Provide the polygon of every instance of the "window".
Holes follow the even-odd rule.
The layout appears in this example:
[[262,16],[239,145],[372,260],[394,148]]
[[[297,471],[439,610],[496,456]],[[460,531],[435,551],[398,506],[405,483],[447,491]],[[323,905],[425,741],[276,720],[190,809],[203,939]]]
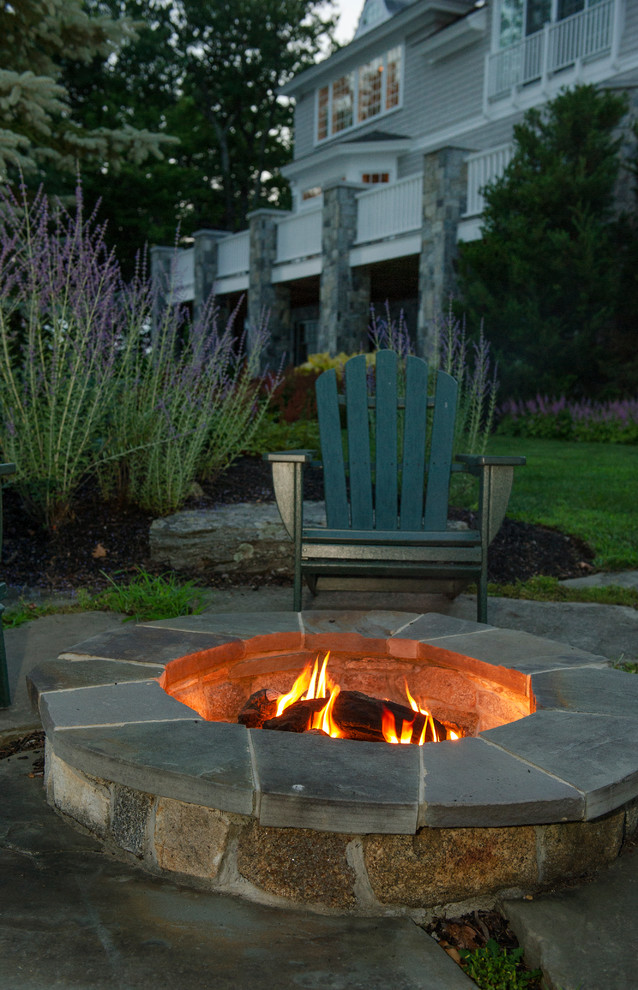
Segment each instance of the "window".
[[595,6],[601,0],[501,0],[499,30],[499,43],[501,48],[507,47],[541,30],[546,23],[559,21],[578,13],[587,8]]
[[305,201],[309,200],[321,195],[322,191],[322,186],[314,186],[304,190],[302,194],[302,200]]
[[337,133],[352,126],[353,120],[353,106],[354,78],[352,73],[342,77],[334,82],[332,88],[332,133]]
[[325,139],[328,135],[329,91],[329,87],[326,86],[319,90],[318,97],[318,118],[317,135],[319,140]]
[[367,184],[388,183],[389,181],[389,173],[385,172],[381,173],[362,173],[362,182]]
[[318,141],[322,141],[352,127],[363,123],[400,105],[402,48],[398,46],[388,52],[362,65],[355,71],[342,76],[317,91],[317,118],[316,135]]
[[358,120],[362,122],[380,113],[382,106],[382,77],[384,70],[383,60],[379,58],[363,66],[359,70],[358,103]]

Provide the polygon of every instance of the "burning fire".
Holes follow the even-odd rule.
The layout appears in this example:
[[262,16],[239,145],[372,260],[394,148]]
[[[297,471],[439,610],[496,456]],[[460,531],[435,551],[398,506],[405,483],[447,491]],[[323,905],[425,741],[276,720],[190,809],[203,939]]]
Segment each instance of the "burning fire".
[[333,738],[341,738],[343,734],[332,718],[332,713],[336,699],[340,691],[340,687],[333,682],[327,675],[327,667],[330,651],[327,651],[320,670],[318,668],[318,657],[312,666],[309,662],[297,678],[290,691],[279,698],[277,704],[276,717],[280,716],[285,709],[299,700],[312,700],[326,698],[327,692],[330,692],[325,706],[319,711],[314,713],[309,720],[308,729],[319,729],[325,732]]
[[[290,691],[280,696],[277,703],[276,717],[280,716],[286,709],[298,701],[326,700],[326,704],[318,711],[311,714],[308,721],[307,730],[319,729],[333,738],[342,738],[346,735],[333,719],[333,709],[341,688],[326,674],[330,650],[325,656],[320,669],[318,657],[313,663],[308,663],[301,673],[296,679]],[[406,696],[412,710],[416,713],[412,720],[401,719],[398,727],[392,711],[384,705],[382,715],[382,734],[385,741],[394,744],[409,744],[413,742],[423,746],[428,736],[428,727],[430,741],[438,742],[445,738],[458,739],[458,734],[448,729],[447,737],[436,730],[434,717],[415,700],[405,682]],[[425,717],[419,737],[413,740],[413,734],[417,720],[417,714]]]

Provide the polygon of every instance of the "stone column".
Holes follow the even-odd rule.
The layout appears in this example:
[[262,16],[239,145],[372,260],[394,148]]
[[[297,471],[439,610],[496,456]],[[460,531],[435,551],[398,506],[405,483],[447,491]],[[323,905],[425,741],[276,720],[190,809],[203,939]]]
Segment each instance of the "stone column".
[[322,245],[323,264],[320,285],[320,320],[318,338],[318,351],[335,354],[341,351],[351,353],[365,348],[369,321],[370,287],[369,269],[365,266],[353,269],[349,265],[349,252],[356,238],[357,214],[356,192],[361,190],[362,186],[353,182],[339,181],[324,186]]
[[448,300],[456,286],[455,263],[458,255],[457,236],[458,224],[467,207],[467,163],[468,149],[448,147],[426,155],[424,162],[422,243],[419,267],[419,310],[417,330],[417,347],[420,354],[428,356],[432,349],[433,320],[447,306]]
[[271,367],[278,366],[284,352],[288,362],[292,360],[293,344],[293,331],[290,310],[290,289],[284,284],[274,284],[272,280],[274,263],[276,259],[277,239],[276,219],[286,215],[283,211],[263,208],[255,211],[248,215],[250,235],[250,264],[248,302],[248,321],[250,326],[258,327],[267,321],[270,333],[270,343],[264,358]]
[[164,310],[171,287],[176,248],[172,247],[153,245],[150,250],[151,268],[151,276],[155,289],[153,301],[152,324],[151,331],[153,342],[155,339],[161,315]]
[[211,229],[202,229],[194,232],[194,295],[193,312],[194,318],[198,319],[213,290],[217,274],[218,242],[228,236],[228,232]]

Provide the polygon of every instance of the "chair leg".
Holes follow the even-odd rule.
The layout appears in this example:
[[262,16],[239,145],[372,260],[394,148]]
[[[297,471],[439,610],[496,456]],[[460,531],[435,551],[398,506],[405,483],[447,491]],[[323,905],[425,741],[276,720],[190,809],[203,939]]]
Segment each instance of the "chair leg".
[[[2,614],[4,610],[4,606],[0,603],[0,708],[10,707],[11,703],[10,689],[7,664],[2,625]],[[4,585],[0,585],[0,596],[3,596]]]
[[488,621],[487,614],[487,561],[485,560],[481,568],[481,572],[479,578],[477,588],[477,621],[486,625]]

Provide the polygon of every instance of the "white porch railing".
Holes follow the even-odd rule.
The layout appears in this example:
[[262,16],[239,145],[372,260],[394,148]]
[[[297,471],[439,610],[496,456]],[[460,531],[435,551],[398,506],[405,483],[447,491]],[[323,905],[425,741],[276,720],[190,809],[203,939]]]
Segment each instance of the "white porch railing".
[[492,98],[504,94],[514,88],[547,76],[579,61],[607,54],[612,49],[615,19],[615,0],[602,0],[588,8],[563,20],[546,24],[542,30],[488,57],[488,97]]
[[322,209],[309,209],[277,221],[277,237],[276,262],[285,262],[320,254],[322,246]]
[[249,271],[250,265],[250,254],[249,231],[245,230],[218,241],[217,272],[217,278],[226,277]]
[[478,152],[468,156],[467,205],[465,217],[479,215],[483,212],[485,204],[481,189],[492,180],[502,175],[513,155],[513,144],[507,144],[482,152]]
[[409,232],[422,228],[422,175],[420,174],[392,184],[377,186],[369,191],[360,192],[357,196],[357,243],[364,243]]

